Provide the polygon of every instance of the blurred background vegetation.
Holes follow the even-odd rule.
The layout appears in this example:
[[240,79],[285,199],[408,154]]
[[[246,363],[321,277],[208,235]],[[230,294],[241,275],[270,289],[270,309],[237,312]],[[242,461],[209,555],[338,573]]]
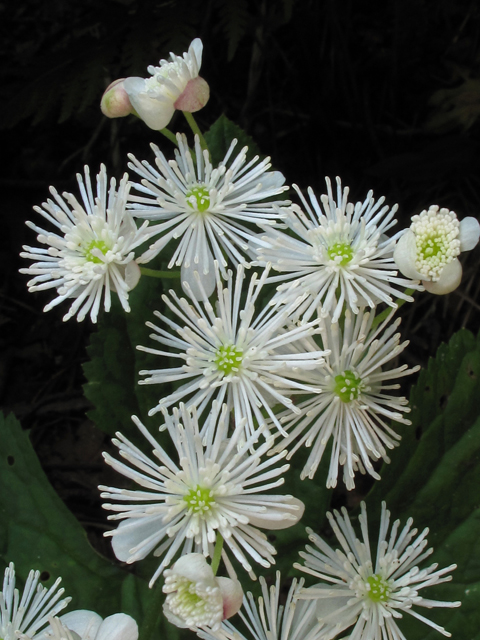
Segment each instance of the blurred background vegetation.
[[[392,205],[398,201],[400,227],[408,224],[410,216],[433,203],[453,209],[462,217],[480,213],[480,4],[474,0],[165,0],[61,0],[0,2],[0,124],[4,165],[0,178],[2,197],[2,232],[0,236],[0,402],[6,412],[13,410],[29,433],[50,480],[100,547],[103,539],[95,534],[109,527],[99,506],[97,483],[110,484],[99,452],[108,442],[84,416],[90,406],[81,393],[89,323],[61,323],[62,309],[43,314],[48,294],[28,295],[18,253],[23,243],[35,244],[34,234],[24,226],[25,219],[36,219],[30,208],[48,198],[48,186],[76,192],[75,175],[87,162],[94,173],[102,161],[110,174],[120,178],[127,167],[127,152],[151,160],[149,142],[159,143],[168,155],[172,145],[133,117],[108,121],[98,107],[104,88],[115,78],[147,74],[146,67],[173,52],[181,55],[195,36],[203,38],[204,52],[201,74],[211,85],[211,100],[196,120],[206,130],[222,113],[245,129],[290,182],[323,193],[325,176],[340,176],[355,200],[364,198],[369,189]],[[464,325],[476,333],[480,325],[479,249],[463,255],[464,277],[461,287],[449,297],[419,296],[416,304],[403,306],[403,336],[413,343],[404,355],[409,364],[426,364],[441,343]],[[178,113],[169,128],[186,132],[182,115]]]

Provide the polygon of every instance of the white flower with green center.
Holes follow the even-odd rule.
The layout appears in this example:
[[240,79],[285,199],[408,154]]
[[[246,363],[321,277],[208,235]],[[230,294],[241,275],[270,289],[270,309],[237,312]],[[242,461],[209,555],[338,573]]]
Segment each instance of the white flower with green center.
[[77,173],[82,204],[72,194],[64,193],[62,198],[52,186],[50,191],[54,199],[34,209],[56,228],[56,232],[47,231],[30,222],[26,224],[38,234],[37,241],[49,248],[36,248],[25,246],[21,257],[37,261],[20,272],[35,276],[27,283],[31,292],[56,289],[58,294],[43,310],[48,311],[69,298],[74,300],[68,312],[63,318],[64,322],[76,315],[78,321],[82,321],[89,312],[92,322],[96,322],[102,299],[105,311],[109,311],[111,306],[111,292],[116,293],[125,311],[130,311],[127,294],[137,283],[140,276],[140,270],[134,259],[134,249],[148,239],[147,222],[138,229],[130,212],[126,210],[126,202],[130,186],[126,173],[116,191],[114,179],[108,184],[105,166],[102,165],[97,178],[97,194],[93,193],[88,166],[85,167],[85,179]]
[[390,462],[386,451],[398,445],[400,438],[388,424],[391,420],[404,424],[412,424],[403,415],[410,411],[406,398],[392,395],[391,391],[401,387],[395,380],[417,371],[419,367],[408,369],[406,365],[390,369],[384,368],[401,353],[409,342],[400,343],[400,333],[395,333],[400,323],[400,319],[390,325],[391,316],[375,329],[371,329],[375,314],[361,311],[355,316],[346,310],[343,331],[339,323],[332,323],[330,317],[322,318],[320,326],[321,339],[324,348],[330,350],[323,364],[310,374],[309,381],[321,389],[321,393],[300,403],[298,407],[302,413],[298,416],[285,413],[279,416],[282,426],[289,434],[286,438],[279,438],[274,448],[275,453],[289,448],[288,460],[303,445],[313,448],[301,475],[302,479],[314,477],[329,440],[333,438],[332,453],[326,487],[336,487],[340,464],[343,469],[343,479],[348,489],[353,489],[355,472],[368,473],[376,479],[380,478],[370,462],[380,459]]
[[152,145],[156,158],[157,169],[130,156],[132,163],[128,165],[143,178],[142,183],[133,185],[142,195],[131,197],[134,215],[158,223],[150,227],[150,234],[160,236],[141,257],[138,262],[148,262],[160,252],[171,240],[180,239],[167,268],[181,266],[182,282],[187,281],[195,296],[202,297],[193,272],[198,272],[205,291],[209,297],[215,289],[214,259],[218,262],[224,275],[228,259],[235,265],[244,263],[251,243],[253,247],[263,245],[258,235],[257,225],[267,225],[279,218],[274,206],[282,202],[263,202],[278,195],[286,190],[282,173],[269,171],[271,166],[269,157],[259,163],[258,156],[247,162],[247,146],[234,157],[233,152],[237,141],[233,140],[222,162],[214,169],[207,153],[201,149],[199,139],[195,137],[195,162],[193,158],[184,135],[177,134],[179,149],[175,151],[176,161],[168,161],[156,145]]
[[303,514],[304,504],[290,495],[272,494],[271,490],[282,485],[289,465],[278,466],[278,462],[285,457],[283,453],[263,459],[272,445],[272,438],[268,438],[261,446],[253,448],[260,435],[258,430],[242,444],[243,427],[228,439],[229,423],[227,407],[223,406],[220,415],[218,406],[215,402],[201,436],[196,414],[190,415],[183,404],[173,411],[173,417],[164,412],[167,429],[179,458],[172,459],[135,416],[133,421],[152,446],[155,460],[151,460],[120,433],[114,441],[124,462],[117,461],[105,452],[105,461],[116,470],[140,485],[141,489],[124,489],[101,486],[103,498],[120,502],[103,504],[105,509],[116,512],[108,518],[121,521],[118,528],[111,532],[113,551],[119,560],[130,563],[143,559],[151,552],[162,559],[150,582],[151,586],[177,556],[193,552],[212,558],[217,535],[221,535],[224,541],[222,556],[227,568],[231,566],[227,551],[249,572],[253,572],[249,558],[265,568],[274,563],[275,548],[260,529],[272,530],[287,528],[296,524]]
[[394,258],[401,272],[409,277],[422,280],[425,289],[434,294],[447,294],[459,286],[462,275],[462,267],[458,257],[461,252],[473,249],[478,242],[480,235],[480,225],[476,219],[472,217],[464,218],[460,223],[454,212],[435,205],[412,217],[412,223],[410,227],[400,238],[395,249]]
[[[280,403],[292,412],[299,413],[290,396],[295,394],[316,392],[317,388],[304,382],[302,376],[320,365],[325,354],[312,342],[307,344],[307,339],[318,331],[318,320],[298,326],[289,322],[295,307],[284,306],[280,309],[266,304],[257,314],[255,306],[268,273],[266,269],[260,277],[254,272],[248,284],[244,287],[245,269],[239,265],[234,282],[231,271],[227,276],[227,283],[223,283],[217,268],[217,301],[215,311],[204,293],[203,304],[194,300],[192,305],[184,299],[179,299],[173,291],[162,300],[179,319],[178,323],[159,312],[154,313],[169,329],[164,329],[151,323],[146,324],[156,332],[149,337],[171,349],[166,351],[140,346],[140,350],[155,355],[179,359],[179,367],[140,371],[140,375],[148,376],[140,384],[161,384],[162,396],[157,406],[150,411],[150,415],[183,401],[189,408],[196,407],[200,416],[214,398],[220,403],[226,402],[233,414],[236,427],[241,422],[248,435],[265,423],[268,415],[274,425],[284,433],[272,407]],[[164,384],[177,380],[183,383],[172,393],[166,395]],[[246,296],[242,305],[242,296],[246,288]]]
[[243,608],[239,611],[239,615],[244,625],[241,632],[238,623],[223,622],[219,630],[197,631],[198,636],[204,640],[322,640],[321,628],[316,618],[316,603],[297,599],[303,587],[303,579],[298,582],[293,579],[284,604],[280,604],[281,593],[280,572],[277,571],[275,584],[268,587],[265,579],[262,575],[259,579],[262,591],[257,604],[251,592],[244,597]]
[[162,591],[167,594],[163,609],[165,615],[169,621],[181,628],[190,628],[194,630],[201,628],[219,629],[222,620],[227,619],[237,613],[241,606],[243,597],[243,590],[238,580],[224,577],[216,577],[202,554],[190,553],[179,558],[171,568],[164,571],[165,584]]
[[317,602],[317,614],[323,640],[331,640],[347,630],[349,640],[406,640],[395,620],[403,617],[403,613],[408,613],[447,637],[451,635],[442,627],[429,620],[411,607],[459,607],[461,602],[446,602],[427,599],[418,594],[421,589],[450,581],[452,576],[446,575],[457,567],[453,564],[441,570],[436,563],[422,569],[418,566],[434,551],[426,548],[428,528],[418,535],[417,529],[411,529],[413,522],[411,517],[400,532],[400,520],[394,521],[389,534],[390,514],[383,502],[377,548],[372,553],[369,538],[365,503],[361,503],[360,521],[362,540],[357,537],[345,508],[340,513],[336,511],[327,514],[331,526],[341,548],[334,549],[308,528],[309,538],[315,547],[306,546],[306,552],[299,553],[305,559],[305,567],[296,563],[295,567],[319,579],[321,583],[303,590],[298,597]]
[[265,228],[264,246],[257,249],[260,264],[271,263],[273,269],[282,274],[269,278],[270,282],[280,282],[276,298],[283,303],[291,302],[302,294],[305,298],[297,313],[307,320],[321,307],[323,312],[331,314],[332,322],[336,323],[344,309],[348,309],[357,314],[360,308],[367,306],[373,308],[381,302],[396,308],[395,297],[412,302],[413,298],[403,292],[406,287],[418,288],[418,284],[398,277],[393,255],[396,238],[385,235],[396,223],[394,216],[398,205],[391,209],[383,205],[385,197],[375,202],[370,191],[363,203],[359,202],[355,204],[348,202],[348,187],[342,190],[341,181],[337,177],[337,195],[335,201],[330,181],[326,177],[327,195],[322,195],[319,203],[312,189],[308,189],[310,204],[294,184],[306,213],[296,205],[281,210],[285,217],[282,221],[293,234],[287,235],[279,228],[273,227]]
[[[160,130],[166,127],[173,116],[176,109],[189,112],[196,112],[206,104],[209,98],[209,87],[207,83],[199,74],[202,58],[203,45],[200,39],[196,38],[192,42],[187,53],[181,57],[171,53],[171,61],[161,60],[158,67],[150,65],[147,71],[151,74],[151,78],[130,77],[123,80],[122,85],[136,113],[151,129]],[[104,114],[109,115],[108,109],[103,108]],[[101,102],[104,108],[105,97]],[[111,86],[106,91],[107,96]]]
[[14,564],[10,563],[4,574],[3,589],[0,593],[0,639],[5,640],[16,640],[19,635],[25,635],[30,639],[34,637],[37,632],[48,623],[49,617],[54,616],[71,602],[71,597],[63,598],[64,588],[58,589],[61,579],[57,579],[52,586],[48,589],[39,583],[40,571],[30,571],[25,584],[21,599],[19,592],[15,587],[16,578]]

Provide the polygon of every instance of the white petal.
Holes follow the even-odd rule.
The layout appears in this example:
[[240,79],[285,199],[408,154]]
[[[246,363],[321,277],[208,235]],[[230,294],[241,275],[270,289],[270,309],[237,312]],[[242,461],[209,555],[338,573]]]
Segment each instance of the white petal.
[[198,553],[191,553],[180,557],[170,569],[170,570],[176,574],[184,577],[193,582],[209,582],[214,583],[215,579],[212,568],[207,562],[204,556]]
[[270,171],[261,176],[260,181],[263,189],[279,188],[285,184],[285,176],[281,172],[277,171]]
[[202,60],[203,44],[200,38],[195,38],[190,45],[188,52],[189,56],[190,55],[194,54],[199,68],[200,68]]
[[[273,530],[280,530],[293,526],[302,518],[305,508],[304,503],[292,496],[285,496],[281,503],[288,505],[293,505],[297,507],[297,510],[293,511],[285,509],[285,514],[288,514],[285,519],[274,519],[267,514],[255,514],[249,515],[249,523],[253,526]],[[275,516],[281,513],[280,505],[274,510],[271,511],[275,514]]]
[[[205,264],[200,265],[190,264],[189,268],[182,264],[181,271],[181,277],[182,287],[188,296],[193,295],[196,300],[203,301],[205,297],[210,297],[215,290],[216,282],[214,260],[210,250],[207,246],[207,265],[208,271],[206,274]],[[190,287],[191,293],[188,288],[183,286],[184,281]],[[204,293],[199,285],[200,280]]]
[[462,267],[459,259],[455,259],[446,265],[441,272],[439,280],[435,282],[427,281],[423,281],[424,288],[431,293],[439,295],[444,295],[456,289],[460,285],[462,274]]
[[76,633],[84,640],[95,640],[98,630],[101,626],[102,620],[101,616],[92,611],[84,610],[76,610],[63,615],[59,618],[62,624],[72,631]]
[[417,256],[416,247],[416,239],[415,235],[411,230],[407,230],[400,238],[397,243],[394,252],[394,259],[397,266],[403,275],[418,280],[424,277],[416,270],[416,260]]
[[[120,523],[112,538],[112,547],[117,559],[125,562],[129,561],[132,555],[130,550],[143,542],[152,535],[157,532],[161,523],[161,517],[153,518],[136,519],[128,521],[125,520]],[[146,547],[144,551],[137,556],[137,559],[142,559],[150,552],[150,548]]]
[[178,96],[173,99],[159,93],[159,98],[151,97],[145,90],[145,80],[138,77],[125,78],[124,87],[135,110],[141,119],[146,123],[148,127],[154,130],[160,130],[166,127],[170,121],[175,111],[174,103]]
[[128,291],[132,290],[137,285],[141,275],[140,267],[138,265],[135,261],[131,261],[126,265],[124,278],[128,288]]
[[96,640],[138,640],[138,626],[135,620],[131,616],[121,613],[117,613],[106,618],[102,623],[98,631]]
[[470,217],[465,217],[460,223],[460,232],[459,236],[460,242],[460,249],[462,252],[472,250],[476,246],[479,241],[480,235],[480,225],[476,218]]
[[236,614],[242,606],[243,596],[243,590],[239,581],[224,577],[219,577],[215,580],[220,588],[223,599],[223,605],[224,607],[223,616],[225,620]]

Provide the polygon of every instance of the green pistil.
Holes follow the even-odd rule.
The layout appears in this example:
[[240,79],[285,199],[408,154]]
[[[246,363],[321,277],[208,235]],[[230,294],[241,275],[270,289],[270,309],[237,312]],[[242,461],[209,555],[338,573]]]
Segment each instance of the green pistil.
[[[209,193],[208,189],[204,186],[196,186],[186,192],[186,199],[188,204],[191,208],[203,213],[209,208],[210,204],[210,200]],[[191,201],[194,199],[194,202]]]
[[93,240],[86,246],[84,250],[84,254],[88,262],[92,262],[98,264],[104,262],[100,258],[92,254],[92,250],[97,249],[104,255],[109,251],[109,247],[101,240]]
[[222,371],[227,375],[238,371],[241,365],[243,356],[243,350],[233,345],[223,345],[216,351],[216,356],[214,361],[218,369]]
[[385,602],[389,600],[391,589],[387,581],[383,579],[380,575],[376,574],[368,577],[367,582],[370,588],[367,592],[368,597],[374,602]]
[[214,497],[210,489],[198,486],[197,486],[189,491],[189,493],[183,496],[183,500],[187,503],[189,510],[195,513],[204,513],[210,510],[215,503]]
[[362,380],[357,374],[349,370],[346,370],[342,373],[334,377],[335,382],[334,393],[339,397],[342,402],[347,403],[358,398],[362,390]]
[[445,240],[440,234],[436,234],[427,238],[421,244],[418,248],[422,259],[428,259],[437,255],[446,253],[446,245]]
[[[351,244],[337,242],[330,246],[327,251],[329,258],[336,261],[338,265],[343,266],[347,265],[353,258],[354,252],[350,245]],[[337,259],[340,258],[340,260]]]

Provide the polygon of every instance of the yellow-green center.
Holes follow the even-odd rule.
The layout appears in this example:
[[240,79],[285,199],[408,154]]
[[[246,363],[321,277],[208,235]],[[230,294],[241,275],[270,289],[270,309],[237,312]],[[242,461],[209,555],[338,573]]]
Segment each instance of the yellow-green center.
[[367,582],[370,588],[367,592],[368,597],[374,602],[385,602],[389,600],[391,589],[388,582],[379,575],[377,574],[368,577]]
[[358,398],[362,390],[362,380],[357,374],[350,370],[346,370],[341,374],[335,376],[334,381],[335,379],[334,393],[339,397],[342,402],[347,403]]
[[338,242],[333,244],[328,248],[327,252],[330,259],[335,260],[338,265],[343,266],[347,265],[353,258],[354,252],[352,248],[349,243],[344,243]]
[[198,513],[202,514],[210,510],[215,504],[214,496],[211,490],[197,485],[196,487],[191,489],[187,494],[183,496],[183,500],[187,503],[189,510],[194,513]]
[[447,252],[448,248],[445,236],[445,234],[432,234],[426,238],[420,243],[417,242],[417,248],[419,252],[422,259],[427,259],[438,255],[439,254],[444,254]]
[[217,349],[216,356],[214,361],[218,369],[226,375],[230,374],[233,372],[238,372],[242,362],[243,354],[243,349],[239,348],[234,345],[223,345]]
[[100,258],[92,254],[93,249],[98,249],[104,256],[109,250],[109,248],[104,241],[100,240],[92,240],[84,249],[84,254],[88,262],[92,262],[98,264],[103,262]]
[[186,199],[188,204],[192,209],[196,209],[200,212],[205,212],[209,208],[210,204],[210,197],[209,190],[204,186],[195,186],[186,192]]

